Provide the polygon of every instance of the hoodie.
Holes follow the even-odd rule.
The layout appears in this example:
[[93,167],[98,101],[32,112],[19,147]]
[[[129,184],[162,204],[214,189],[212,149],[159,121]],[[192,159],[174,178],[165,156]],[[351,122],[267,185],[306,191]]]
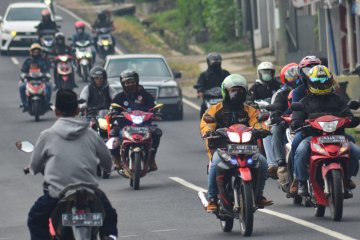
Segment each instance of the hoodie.
[[52,127],[43,131],[40,135],[37,141],[31,158],[30,167],[31,173],[35,175],[44,169],[44,179],[45,181],[44,188],[49,191],[50,196],[56,198],[63,189],[70,184],[83,183],[89,183],[98,186],[96,174],[98,164],[106,171],[111,171],[112,163],[110,153],[102,139],[92,129],[88,128],[88,124],[82,120],[73,118],[59,118]]

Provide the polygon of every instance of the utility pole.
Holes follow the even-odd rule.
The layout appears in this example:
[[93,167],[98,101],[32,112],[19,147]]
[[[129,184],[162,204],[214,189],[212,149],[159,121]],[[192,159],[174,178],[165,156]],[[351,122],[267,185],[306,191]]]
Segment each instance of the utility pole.
[[247,8],[246,8],[247,10],[248,30],[250,30],[250,39],[252,55],[252,63],[255,68],[256,64],[256,58],[254,42],[254,33],[253,29],[252,14],[251,1],[253,0],[247,0],[246,2]]
[[347,34],[347,41],[348,49],[347,47],[348,52],[349,68],[350,72],[351,71],[354,69],[354,64],[355,62],[354,57],[354,53],[353,49],[354,43],[353,29],[351,12],[351,7],[352,1],[350,0],[346,0],[346,16]]
[[277,22],[278,26],[275,27],[278,27],[276,36],[276,55],[277,63],[280,65],[284,65],[286,62],[286,55],[288,48],[286,32],[285,23],[286,18],[285,17],[285,1],[287,0],[276,0],[276,6],[278,10],[278,16],[274,16],[279,18]]

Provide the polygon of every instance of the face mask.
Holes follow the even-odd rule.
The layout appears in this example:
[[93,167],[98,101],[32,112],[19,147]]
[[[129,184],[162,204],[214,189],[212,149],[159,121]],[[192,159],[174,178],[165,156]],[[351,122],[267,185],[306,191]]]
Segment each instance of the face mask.
[[213,64],[212,65],[211,63],[210,68],[215,71],[220,71],[221,69],[221,64],[217,63]]
[[267,81],[271,81],[272,79],[272,75],[270,74],[262,74],[261,78],[262,76],[262,79],[260,80]]
[[244,103],[246,99],[246,95],[239,92],[231,92],[233,93],[229,93],[230,103],[233,104],[242,104]]

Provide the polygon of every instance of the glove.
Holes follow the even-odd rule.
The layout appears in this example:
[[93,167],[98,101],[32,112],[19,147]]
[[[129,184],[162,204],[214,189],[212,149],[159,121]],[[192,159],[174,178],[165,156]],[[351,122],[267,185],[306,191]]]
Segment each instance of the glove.
[[360,123],[360,117],[353,116],[350,118],[350,122],[349,126],[350,128],[354,128],[358,126]]
[[203,138],[207,138],[211,137],[216,136],[216,132],[211,130],[207,131],[202,137]]
[[281,117],[275,115],[274,117],[273,114],[270,118],[270,123],[273,124],[278,124],[282,122],[282,121]]

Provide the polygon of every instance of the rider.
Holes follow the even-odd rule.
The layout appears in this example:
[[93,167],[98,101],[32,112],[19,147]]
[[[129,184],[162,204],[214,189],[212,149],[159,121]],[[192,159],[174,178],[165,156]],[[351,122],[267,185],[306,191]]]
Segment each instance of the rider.
[[46,78],[46,83],[45,81],[46,89],[46,100],[50,107],[51,103],[51,99],[52,87],[50,81],[50,72],[49,74],[50,67],[48,63],[41,55],[41,46],[37,43],[33,43],[30,48],[30,57],[25,60],[21,68],[21,72],[22,74],[19,85],[19,90],[21,102],[22,102],[23,112],[28,111],[28,107],[26,93],[25,95],[26,89],[26,84],[24,80],[25,75],[29,73],[30,69],[35,68],[39,68],[42,73],[45,74]]
[[223,81],[230,73],[226,70],[221,68],[222,58],[220,54],[216,52],[212,52],[207,55],[206,61],[207,60],[208,69],[200,74],[197,83],[197,84],[193,87],[197,89],[197,93],[198,97],[203,99],[200,112],[200,118],[201,118],[206,110],[206,106],[204,98],[204,93],[205,91],[215,87],[220,87]]
[[[103,28],[111,28],[111,31],[114,31],[115,29],[113,21],[111,19],[111,12],[108,10],[103,10],[97,14],[97,18],[92,26],[94,32],[96,29]],[[94,37],[94,44],[96,48],[97,46],[98,36],[97,32]],[[115,38],[111,35],[114,46],[115,44]]]
[[[93,131],[89,129],[87,123],[75,118],[79,112],[77,96],[74,91],[61,89],[56,93],[55,113],[58,119],[52,127],[42,132],[35,146],[31,159],[30,166],[30,172],[34,175],[44,170],[44,194],[35,203],[31,209],[28,216],[28,225],[32,240],[37,240],[50,239],[48,225],[48,221],[59,200],[59,194],[67,185],[78,183],[87,183],[98,185],[96,178],[96,170],[99,163],[104,168],[110,171],[112,166],[111,157],[107,148],[102,139]],[[102,240],[106,240],[117,239],[117,214],[103,191],[99,191],[99,197],[103,205],[105,212],[105,218],[99,234]]]
[[[62,55],[73,55],[73,51],[72,51],[71,47],[66,45],[66,42],[64,34],[61,32],[57,32],[55,35],[55,41],[54,54],[55,56]],[[57,62],[55,62],[55,66],[53,71],[54,74],[55,86],[54,90],[58,89],[60,85],[57,76],[58,76],[57,71]],[[71,79],[72,83],[74,87],[78,87],[75,82],[75,77],[74,75]]]
[[[317,65],[308,71],[307,87],[308,85],[309,94],[304,97],[300,102],[304,105],[304,110],[293,112],[291,125],[293,129],[297,129],[302,126],[311,113],[321,113],[337,115],[347,109],[345,115],[352,117],[353,122],[350,127],[355,127],[359,122],[359,118],[354,117],[347,107],[346,101],[340,96],[334,92],[334,82],[333,77],[328,68],[322,65]],[[302,140],[295,153],[294,160],[294,164],[295,176],[298,181],[298,193],[300,196],[304,196],[308,195],[307,182],[309,175],[307,166],[311,151],[310,143],[312,134],[304,131],[305,139]],[[357,145],[350,141],[350,163],[349,172],[347,181],[345,187],[349,190],[355,188],[355,183],[350,178],[352,176],[356,176],[359,168],[360,149]],[[340,130],[339,134],[344,134],[344,130]]]
[[110,105],[116,94],[116,90],[111,87],[108,83],[107,78],[107,74],[104,68],[100,66],[94,66],[90,71],[90,84],[89,84],[83,88],[80,95],[80,99],[83,99],[87,102],[81,105],[82,109],[87,107],[92,108],[96,107],[98,110],[105,109],[109,109]]
[[[215,105],[213,105],[205,112],[204,116],[209,115],[215,118],[215,124],[207,124],[203,117],[200,124],[201,135],[205,136],[219,128],[229,127],[234,124],[244,124],[248,126],[254,126],[257,122],[257,111],[252,107],[245,104],[248,88],[246,79],[242,76],[237,74],[232,74],[225,78],[221,86],[222,91],[223,101]],[[218,191],[216,181],[216,166],[221,162],[221,158],[216,150],[213,155],[208,177],[208,195],[209,203],[207,209],[208,212],[213,212],[217,211],[217,200],[216,202]],[[256,197],[255,203],[259,206],[268,206],[274,203],[270,200],[266,199],[263,195],[263,192],[267,175],[267,163],[265,157],[260,154],[258,159],[260,164],[259,172],[260,178],[259,187],[259,191]],[[217,143],[216,148],[224,148],[224,140]],[[213,151],[213,149],[208,149],[208,151]]]
[[281,176],[285,176],[286,172],[283,168],[286,166],[285,153],[285,126],[279,123],[283,122],[282,121],[281,116],[289,113],[289,107],[288,96],[291,91],[300,83],[300,76],[298,70],[298,64],[294,63],[290,63],[283,67],[280,74],[280,78],[283,85],[282,88],[277,91],[275,98],[272,104],[274,109],[271,113],[270,117],[272,126],[271,129],[272,136],[271,137],[271,141],[273,148],[274,158],[277,163],[278,167],[277,176],[278,174],[280,184],[284,185],[287,181],[287,179]]
[[42,19],[41,21],[36,28],[37,28],[37,33],[40,38],[41,31],[46,30],[57,30],[58,28],[56,24],[51,18],[51,14],[49,10],[47,9],[43,9],[41,13]]
[[[72,47],[76,46],[76,42],[79,41],[88,41],[93,45],[94,45],[93,40],[90,35],[90,34],[85,31],[85,23],[81,21],[77,21],[74,25],[76,32],[72,37]],[[92,48],[91,51],[92,51],[93,63],[95,63],[96,57],[96,53],[95,49]]]
[[[136,110],[147,111],[155,106],[155,101],[153,96],[145,90],[143,86],[139,84],[139,77],[138,73],[133,70],[128,69],[123,71],[120,75],[120,82],[122,86],[123,91],[117,94],[113,100],[113,103],[115,103],[126,109]],[[162,135],[162,131],[158,127],[151,129],[152,135],[152,153],[150,157],[149,164],[149,171],[156,171],[158,168],[155,159],[156,153],[160,143],[160,139]],[[117,148],[116,150],[112,151],[113,155],[118,166],[119,166],[119,152]],[[116,133],[111,135],[119,135],[119,131],[121,136],[121,130],[116,132],[119,128],[114,128]],[[127,124],[123,122],[122,126],[118,126],[121,128]]]

